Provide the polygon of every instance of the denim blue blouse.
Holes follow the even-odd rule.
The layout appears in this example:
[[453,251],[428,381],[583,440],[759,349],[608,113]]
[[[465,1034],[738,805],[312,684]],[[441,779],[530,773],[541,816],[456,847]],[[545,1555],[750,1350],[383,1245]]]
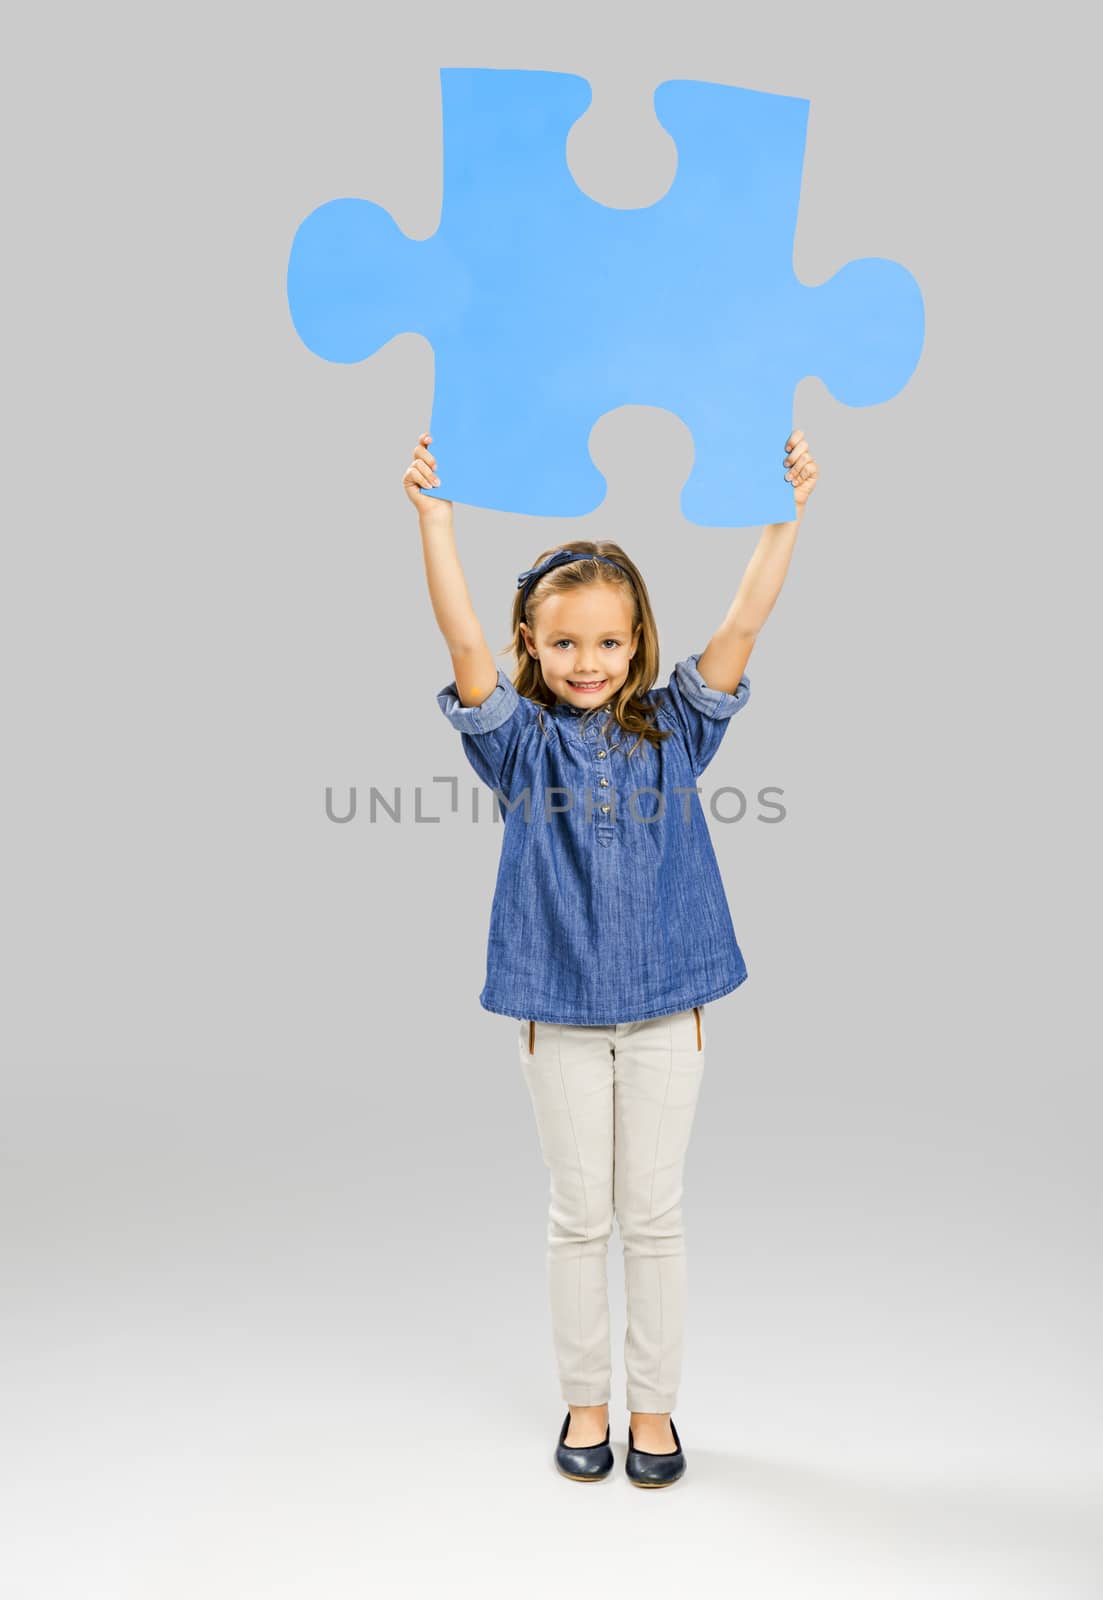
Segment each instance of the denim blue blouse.
[[676,664],[665,689],[650,690],[658,725],[672,733],[658,748],[645,740],[627,757],[637,737],[620,729],[604,707],[543,706],[519,694],[501,667],[494,691],[477,707],[462,706],[454,679],[436,695],[442,713],[461,734],[464,753],[480,778],[494,793],[504,829],[487,945],[486,981],[479,1000],[486,1010],[525,1020],[578,1025],[610,1025],[674,1013],[722,997],[742,984],[748,973],[738,945],[696,780],[715,756],[732,715],[746,703],[751,685],[744,675],[733,695],[707,686],[697,668],[699,652]]

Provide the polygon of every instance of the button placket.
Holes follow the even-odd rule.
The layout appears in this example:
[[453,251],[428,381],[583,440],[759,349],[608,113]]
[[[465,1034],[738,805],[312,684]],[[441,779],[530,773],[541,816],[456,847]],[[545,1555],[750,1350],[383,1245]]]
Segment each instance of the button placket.
[[598,844],[609,846],[617,836],[617,819],[614,811],[615,797],[608,767],[609,751],[605,743],[605,736],[596,726],[586,731],[592,734],[596,747],[594,751],[594,775],[597,780],[597,790],[610,790],[609,798],[599,801],[594,823]]

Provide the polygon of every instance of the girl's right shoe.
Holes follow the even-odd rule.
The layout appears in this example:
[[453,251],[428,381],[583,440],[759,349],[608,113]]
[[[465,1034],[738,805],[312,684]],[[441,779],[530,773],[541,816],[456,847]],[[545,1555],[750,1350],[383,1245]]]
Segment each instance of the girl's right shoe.
[[607,1477],[614,1465],[614,1457],[609,1443],[610,1433],[608,1424],[604,1442],[587,1446],[570,1446],[564,1443],[570,1424],[571,1414],[569,1408],[560,1431],[555,1453],[555,1463],[561,1474],[576,1481],[599,1481]]

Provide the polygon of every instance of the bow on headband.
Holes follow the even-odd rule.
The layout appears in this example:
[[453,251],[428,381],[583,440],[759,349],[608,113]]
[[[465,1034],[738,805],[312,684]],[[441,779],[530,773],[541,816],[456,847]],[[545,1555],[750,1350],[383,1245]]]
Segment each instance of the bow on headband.
[[527,593],[542,576],[560,566],[579,560],[595,559],[607,562],[623,572],[627,570],[618,563],[605,556],[588,553],[581,553],[568,550],[560,550],[555,552],[541,564],[518,575],[517,587],[524,590],[527,598]]

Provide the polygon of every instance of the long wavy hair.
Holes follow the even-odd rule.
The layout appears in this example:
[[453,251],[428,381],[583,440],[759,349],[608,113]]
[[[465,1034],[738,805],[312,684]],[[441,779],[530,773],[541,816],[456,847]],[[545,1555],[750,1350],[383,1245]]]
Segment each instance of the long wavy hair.
[[[624,591],[632,607],[632,634],[639,625],[641,633],[626,680],[611,703],[583,711],[583,718],[604,713],[606,732],[614,723],[627,734],[638,736],[628,753],[630,757],[644,740],[657,746],[670,737],[670,731],[657,727],[654,708],[647,697],[660,669],[658,632],[644,578],[626,552],[615,541],[571,541],[567,544],[547,548],[531,565],[538,566],[558,549],[577,551],[582,559],[556,567],[539,579],[530,591],[523,609],[521,589],[516,590],[513,606],[513,637],[500,653],[513,652],[517,665],[512,680],[517,692],[546,709],[555,705],[557,699],[544,680],[541,665],[528,651],[520,628],[523,621],[533,632],[540,603],[549,595],[566,593],[582,585],[601,584]],[[606,555],[627,570],[623,572],[590,556]],[[546,737],[548,731],[541,712],[538,720]]]

